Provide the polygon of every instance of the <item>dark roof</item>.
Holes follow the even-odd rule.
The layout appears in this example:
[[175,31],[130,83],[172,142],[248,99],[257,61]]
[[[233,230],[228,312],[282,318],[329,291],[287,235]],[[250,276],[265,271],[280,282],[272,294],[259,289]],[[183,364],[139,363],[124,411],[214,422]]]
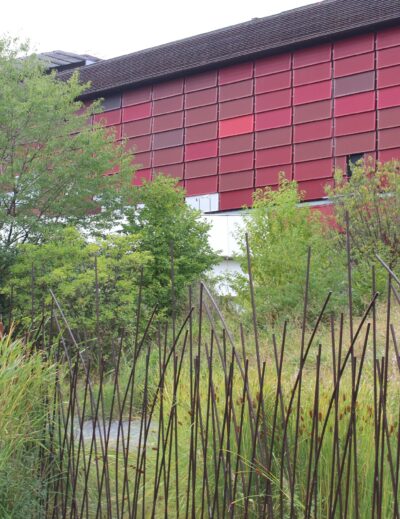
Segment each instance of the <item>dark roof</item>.
[[37,57],[44,62],[46,66],[49,70],[56,69],[62,71],[75,68],[80,67],[101,61],[98,58],[84,54],[83,55],[59,50],[37,54]]
[[[83,82],[91,81],[91,87],[83,97],[94,97],[129,87],[176,77],[187,73],[209,69],[213,67],[273,53],[368,30],[400,22],[400,0],[326,0],[321,2],[288,11],[268,17],[255,19],[247,22],[122,56],[106,60],[81,68],[80,75]],[[71,73],[65,72],[60,74],[60,78],[67,79]]]

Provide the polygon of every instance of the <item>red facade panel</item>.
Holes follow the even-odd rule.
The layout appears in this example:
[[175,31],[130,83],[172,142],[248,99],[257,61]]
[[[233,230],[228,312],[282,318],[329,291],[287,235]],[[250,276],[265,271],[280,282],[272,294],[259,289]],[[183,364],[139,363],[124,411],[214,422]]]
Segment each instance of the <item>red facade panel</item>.
[[217,85],[217,70],[190,76],[187,77],[185,81],[185,92],[190,92],[209,88],[213,87]]
[[221,156],[244,152],[253,150],[254,142],[254,137],[252,133],[247,134],[229,137],[224,138],[219,140],[219,155]]
[[158,149],[162,149],[172,147],[179,146],[183,144],[183,129],[178,129],[172,130],[166,132],[158,133],[153,134],[153,149],[157,150]]
[[245,115],[247,116],[237,117],[238,118],[224,120],[219,122],[219,136],[221,138],[253,132],[254,124],[254,115]]
[[204,90],[196,91],[186,94],[185,99],[185,108],[188,109],[217,103],[217,88],[213,88],[205,89]]
[[378,108],[381,109],[388,108],[396,106],[400,106],[400,86],[396,86],[378,91]]
[[334,163],[332,158],[300,163],[295,165],[294,170],[294,179],[299,182],[311,180],[316,179],[328,178],[333,176]]
[[[382,130],[378,132],[378,146],[380,150],[384,150],[388,149],[399,148],[400,146],[400,128],[392,128],[388,129]],[[400,120],[399,123],[400,126]]]
[[400,85],[400,65],[392,67],[377,70],[378,74],[377,83],[378,89],[380,89],[398,85]]
[[292,163],[292,146],[283,146],[280,147],[262,150],[256,151],[255,162],[256,168],[259,168],[271,166],[279,166]]
[[291,98],[292,94],[290,89],[283,90],[259,95],[256,96],[255,101],[255,112],[263,112],[269,110],[274,110],[290,106],[291,104]]
[[189,162],[185,164],[185,178],[189,179],[190,178],[196,178],[200,177],[216,175],[218,170],[218,158],[208,158],[210,159],[198,160],[200,161]]
[[152,87],[146,87],[144,88],[136,89],[131,91],[127,91],[123,92],[122,97],[122,105],[123,107],[136,104],[140,104],[151,101]]
[[219,87],[219,102],[226,101],[247,97],[253,95],[253,79],[243,81],[224,85]]
[[284,71],[291,69],[291,54],[289,53],[279,55],[265,58],[261,59],[255,61],[255,76],[260,76],[267,75]]
[[233,191],[248,188],[253,188],[254,176],[253,169],[248,171],[242,171],[235,173],[229,173],[221,176],[219,180],[219,192]]
[[292,108],[286,108],[278,110],[256,114],[255,123],[255,127],[256,131],[277,128],[287,126],[291,124],[292,114]]
[[187,196],[192,196],[209,194],[217,192],[218,182],[218,176],[211,176],[209,177],[205,177],[186,180],[185,183],[186,192]]
[[283,166],[276,166],[258,169],[256,170],[255,183],[256,187],[273,186],[278,185],[279,181],[279,176],[283,173],[286,179],[291,180],[292,178],[292,165],[288,164]]
[[146,135],[141,137],[136,137],[132,139],[129,139],[126,144],[126,148],[128,151],[132,151],[134,153],[140,153],[150,151],[151,147],[152,136],[150,135]]
[[334,61],[334,78],[342,77],[368,71],[374,70],[375,64],[375,56],[373,52],[368,52],[370,53],[359,55],[353,56],[346,58]]
[[[151,111],[152,107],[150,102],[126,107],[122,109],[122,122],[126,122],[138,120],[147,118],[151,116]],[[112,112],[107,112],[110,113]]]
[[122,137],[122,125],[120,124],[113,126],[108,126],[106,132],[107,130],[107,134],[111,135],[114,139],[115,140],[120,140]]
[[276,91],[286,89],[291,87],[291,75],[290,71],[286,71],[277,74],[273,74],[268,76],[257,77],[255,81],[255,90],[256,94],[258,94]]
[[209,122],[217,121],[217,105],[212,105],[196,108],[190,109],[185,112],[185,126],[192,126]]
[[400,46],[396,46],[398,47],[393,47],[377,51],[377,64],[378,68],[383,68],[392,66],[400,64]]
[[332,117],[332,103],[330,99],[325,101],[321,101],[304,105],[299,105],[294,108],[294,123],[298,124],[326,119]]
[[338,59],[365,53],[370,52],[374,50],[374,33],[369,33],[371,34],[366,34],[355,37],[352,37],[335,42],[334,47],[334,59]]
[[219,170],[220,174],[239,171],[249,170],[253,168],[254,158],[254,154],[251,150],[251,152],[247,152],[238,154],[224,156],[220,157]]
[[293,57],[293,67],[296,68],[304,67],[315,64],[330,61],[331,59],[331,44],[324,44],[322,45],[305,48],[294,52]]
[[132,164],[139,165],[140,169],[145,169],[151,167],[151,152],[147,152],[143,153],[138,153],[134,156]]
[[207,158],[216,157],[218,153],[218,143],[217,139],[212,141],[209,141],[191,144],[186,145],[185,150],[185,161],[191,161],[198,160]]
[[127,138],[150,134],[151,132],[151,122],[152,122],[151,118],[126,123],[122,125],[122,136]]
[[370,111],[375,109],[375,92],[366,92],[335,99],[335,116],[339,117],[346,115]]
[[181,164],[165,165],[153,170],[153,175],[160,174],[167,175],[174,178],[182,179],[184,174],[184,163],[179,163]]
[[253,76],[253,62],[249,62],[241,64],[230,66],[219,70],[219,84],[222,85],[248,79]]
[[299,162],[310,161],[324,158],[333,157],[333,139],[327,139],[325,140],[315,141],[306,143],[296,144],[294,148],[294,154],[295,162]]
[[153,123],[153,132],[162,132],[174,129],[182,128],[183,124],[184,112],[176,112],[155,117],[154,116]]
[[288,145],[292,143],[292,129],[291,125],[286,127],[278,128],[270,130],[260,131],[262,132],[256,132],[255,137],[255,145],[256,149],[263,149],[276,147]]
[[340,156],[341,155],[345,155],[368,152],[375,150],[376,144],[376,139],[375,132],[366,132],[368,133],[350,135],[336,138],[336,154]]
[[203,125],[192,126],[185,129],[185,140],[186,144],[197,142],[199,142],[216,139],[218,134],[218,122],[210,122],[212,123],[201,124]]
[[233,191],[225,193],[220,193],[220,211],[228,210],[240,208],[244,206],[248,207],[252,205],[253,189],[245,189],[243,190]]
[[253,112],[253,97],[244,98],[220,103],[219,108],[219,117],[222,121],[222,119],[229,119],[240,116],[252,114]]
[[153,87],[153,99],[157,100],[158,99],[175,96],[183,93],[183,79],[179,79],[171,81],[155,84]]
[[182,145],[177,147],[158,150],[153,152],[153,166],[156,167],[183,162],[183,155],[184,149]]
[[294,71],[293,80],[294,86],[298,86],[308,84],[325,81],[331,79],[332,71],[331,62],[323,63],[302,68],[296,69]]
[[379,31],[377,35],[377,49],[381,49],[394,46],[400,46],[400,27],[391,28]]
[[294,142],[297,143],[326,139],[332,137],[333,129],[332,119],[328,119],[321,121],[313,122],[295,126],[294,129]]
[[332,95],[332,81],[324,81],[326,82],[316,83],[310,84],[297,87],[294,88],[294,104],[297,105],[306,104],[323,100],[330,99]]
[[398,127],[400,124],[400,107],[394,107],[378,111],[378,125],[379,129],[389,128],[394,127]]
[[136,171],[134,176],[133,177],[132,181],[132,185],[139,186],[140,186],[145,182],[149,182],[152,178],[152,176],[151,169],[143,169],[145,170],[140,170]]
[[378,160],[383,163],[395,160],[397,161],[400,160],[400,148],[395,148],[397,149],[384,150],[380,151],[378,155]]
[[337,118],[335,122],[335,135],[338,136],[356,134],[375,130],[376,124],[376,116],[375,111],[353,115]]
[[121,123],[121,111],[122,110],[118,109],[116,110],[95,114],[93,117],[93,123],[97,124],[98,123],[102,125],[102,126],[106,126],[117,125]]
[[375,86],[375,71],[370,71],[355,75],[343,77],[335,79],[335,97],[340,97],[357,93],[369,91],[374,90]]
[[171,97],[154,101],[153,106],[153,115],[155,116],[174,112],[183,110],[183,96],[181,95]]
[[333,180],[327,179],[319,179],[317,180],[304,181],[299,183],[299,190],[304,191],[305,195],[304,200],[306,201],[317,200],[326,197],[326,185],[333,185]]

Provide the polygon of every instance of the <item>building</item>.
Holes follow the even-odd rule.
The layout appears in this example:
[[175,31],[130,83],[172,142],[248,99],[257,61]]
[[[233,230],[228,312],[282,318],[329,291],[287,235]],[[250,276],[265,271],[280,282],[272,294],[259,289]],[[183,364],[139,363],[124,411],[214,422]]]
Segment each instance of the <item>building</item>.
[[[311,5],[156,47],[81,67],[81,79],[92,83],[83,99],[104,98],[105,112],[94,117],[115,130],[116,138],[127,138],[129,148],[135,151],[135,161],[141,166],[134,182],[138,184],[160,171],[176,177],[186,189],[188,202],[210,214],[236,214],[243,205],[251,205],[252,195],[256,188],[276,185],[280,170],[297,181],[306,194],[306,201],[327,210],[324,186],[332,181],[335,168],[347,169],[348,164],[366,155],[384,162],[400,156],[400,0],[326,0]],[[71,72],[65,71],[59,76],[66,79]]]

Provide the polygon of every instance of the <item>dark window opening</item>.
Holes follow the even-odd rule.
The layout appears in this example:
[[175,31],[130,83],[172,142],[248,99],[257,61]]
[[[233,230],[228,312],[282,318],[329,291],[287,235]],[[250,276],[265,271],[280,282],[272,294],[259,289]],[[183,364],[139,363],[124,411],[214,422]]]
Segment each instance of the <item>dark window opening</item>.
[[357,154],[352,154],[347,156],[346,161],[346,177],[351,178],[354,167],[356,166],[359,161],[364,159],[364,153],[355,153]]

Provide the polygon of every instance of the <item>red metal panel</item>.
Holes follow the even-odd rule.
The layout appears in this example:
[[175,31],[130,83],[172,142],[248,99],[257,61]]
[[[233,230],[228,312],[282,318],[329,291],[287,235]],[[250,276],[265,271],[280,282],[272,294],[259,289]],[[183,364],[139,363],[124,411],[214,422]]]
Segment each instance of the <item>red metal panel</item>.
[[149,119],[144,119],[123,124],[122,127],[122,133],[123,137],[133,137],[150,134],[151,130],[151,118],[147,118]]
[[196,91],[186,94],[185,99],[185,108],[188,109],[213,104],[217,102],[217,88],[212,88]]
[[212,105],[191,109],[186,111],[185,120],[185,126],[192,126],[209,122],[216,121],[217,119],[217,105]]
[[247,134],[228,137],[219,140],[219,156],[228,155],[249,151],[253,150],[254,142],[254,137],[252,133]]
[[343,77],[335,79],[335,96],[340,97],[357,93],[374,90],[375,88],[375,71],[370,71],[355,75]]
[[292,114],[292,108],[285,108],[278,110],[256,114],[255,125],[256,132],[257,131],[276,128],[287,126],[291,124]]
[[93,115],[93,121],[96,125],[98,123],[102,125],[102,126],[106,126],[117,125],[121,123],[121,110],[120,109],[101,113]]
[[375,130],[376,122],[376,118],[375,111],[353,115],[337,118],[335,122],[335,135],[338,136],[354,134]]
[[213,140],[209,141],[191,144],[186,145],[185,150],[185,161],[191,161],[198,160],[206,158],[216,157],[218,152],[218,140]]
[[200,195],[209,194],[217,192],[218,178],[217,176],[209,176],[211,177],[206,177],[186,180],[185,184],[186,192],[186,196],[193,196]]
[[290,146],[285,146],[274,148],[256,151],[256,168],[260,168],[270,166],[274,166],[288,164],[292,163],[292,146],[288,145]]
[[216,122],[206,123],[206,124],[189,127],[185,129],[185,140],[186,144],[197,142],[201,142],[209,140],[216,139],[218,134],[218,123]]
[[151,96],[152,88],[150,87],[143,88],[137,89],[130,91],[124,91],[122,95],[122,105],[123,107],[136,104],[141,104],[147,102],[151,100]]
[[154,101],[153,108],[153,115],[155,116],[163,114],[170,113],[183,110],[183,95],[180,95],[167,98]]
[[208,176],[216,175],[218,170],[218,158],[208,158],[210,159],[205,159],[193,162],[189,162],[185,164],[185,178],[194,178]]
[[133,160],[133,164],[140,165],[140,168],[143,169],[149,168],[151,165],[151,152],[147,152],[145,153],[139,153],[135,155]]
[[334,165],[332,157],[327,159],[325,159],[295,164],[294,169],[294,179],[297,181],[303,181],[315,179],[328,178],[333,176]]
[[335,115],[336,117],[352,114],[365,112],[370,111],[375,109],[375,92],[366,92],[335,99]]
[[332,157],[333,151],[333,141],[334,140],[330,139],[323,140],[317,141],[298,144],[295,145],[294,152],[295,162],[301,162],[315,160],[325,158]]
[[388,67],[400,64],[400,46],[398,46],[385,49],[381,50],[377,52],[377,68],[383,68]]
[[255,109],[256,112],[263,112],[269,110],[275,110],[281,108],[287,107],[291,105],[291,96],[292,94],[291,89],[284,90],[268,93],[256,96]]
[[378,89],[380,89],[397,85],[400,85],[400,65],[398,66],[392,67],[378,70]]
[[242,64],[230,66],[219,70],[219,85],[240,81],[251,78],[253,75],[253,62],[248,62]]
[[129,139],[126,143],[126,147],[127,151],[131,151],[135,153],[140,153],[150,151],[151,147],[151,135],[147,135],[140,137],[136,137],[132,139]]
[[253,131],[254,123],[254,115],[247,115],[245,116],[239,117],[222,121],[219,122],[219,138],[227,137],[235,135],[239,135],[249,133]]
[[265,186],[278,185],[279,179],[280,174],[284,173],[286,179],[291,180],[292,178],[292,165],[285,165],[283,166],[276,166],[258,169],[256,171],[256,176],[255,183],[256,187],[261,187]]
[[327,81],[296,87],[294,89],[294,104],[297,105],[306,104],[331,98],[332,94],[332,81]]
[[122,122],[126,122],[138,120],[147,118],[151,116],[151,102],[126,107],[122,109]]
[[252,201],[253,189],[245,189],[243,190],[233,191],[220,194],[220,209],[221,211],[225,210],[238,209],[242,208],[244,206],[250,207],[252,205]]
[[108,126],[107,129],[107,134],[112,135],[115,141],[116,140],[120,140],[122,137],[122,125],[120,124],[113,126]]
[[331,60],[331,44],[323,44],[298,50],[293,53],[293,64],[294,68],[298,68],[329,61]]
[[317,200],[326,197],[326,185],[333,185],[333,180],[327,179],[319,179],[317,180],[304,181],[299,183],[299,190],[304,191],[305,195],[304,196],[304,201]]
[[183,162],[183,155],[184,149],[182,145],[177,147],[165,149],[157,150],[153,152],[153,166],[156,167]]
[[219,192],[233,191],[248,188],[252,188],[254,180],[254,173],[252,169],[248,171],[243,171],[234,173],[230,173],[220,176],[219,183]]
[[370,52],[374,50],[374,33],[364,34],[360,36],[352,37],[335,42],[334,47],[334,59],[338,59],[359,54]]
[[375,132],[367,132],[367,133],[338,137],[336,139],[336,154],[340,156],[341,155],[345,155],[368,152],[375,150],[376,144],[376,139]]
[[281,54],[276,56],[268,57],[261,59],[255,61],[255,76],[260,76],[267,75],[284,71],[289,70],[291,66],[291,56],[290,52],[285,54]]
[[153,120],[153,132],[161,132],[184,127],[183,126],[183,119],[184,111],[180,112],[176,112],[155,117]]
[[395,108],[390,108],[378,111],[378,126],[380,129],[387,128],[395,127],[399,126],[400,118],[400,107],[393,107]]
[[253,168],[254,159],[254,155],[253,151],[237,154],[224,156],[220,157],[219,168],[220,174],[239,171],[248,170]]
[[319,140],[328,138],[332,137],[333,127],[332,120],[330,119],[321,121],[313,122],[295,126],[294,129],[294,142],[298,143]]
[[400,45],[400,27],[393,27],[391,28],[387,29],[377,32],[377,48],[380,49]]
[[253,97],[248,97],[246,98],[238,99],[221,103],[219,105],[219,119],[228,119],[253,113]]
[[279,90],[286,89],[291,87],[291,75],[290,71],[287,71],[276,74],[273,74],[268,76],[264,76],[256,78],[255,83],[255,90],[256,94],[271,92]]
[[217,71],[212,71],[194,75],[188,76],[185,81],[185,92],[190,92],[209,88],[217,85]]
[[379,152],[378,156],[378,160],[383,163],[395,160],[397,161],[400,160],[400,148],[396,148],[396,149],[387,150],[383,150]]
[[375,56],[373,52],[369,53],[355,56],[334,61],[334,78],[342,77],[372,70],[374,70],[375,64]]
[[174,96],[183,93],[183,79],[179,79],[171,81],[155,84],[153,87],[153,98],[155,100]]
[[225,85],[219,87],[219,101],[226,101],[235,99],[239,99],[243,97],[247,97],[253,95],[253,79],[243,81],[229,84]]
[[[381,130],[378,134],[378,143],[379,141],[378,150],[387,149],[391,149],[400,147],[400,128],[391,128],[389,129]],[[400,126],[400,120],[399,123]]]
[[261,132],[256,132],[255,136],[256,138],[256,149],[261,149],[277,147],[291,144],[292,140],[292,129],[291,125],[286,127],[278,128],[270,130],[266,130]]
[[320,101],[313,103],[303,105],[299,105],[294,108],[294,123],[299,124],[307,122],[316,121],[326,119],[332,117],[332,104],[330,100],[325,101]]
[[156,133],[153,136],[153,149],[161,149],[178,146],[183,144],[183,129],[179,129],[175,130],[171,130],[166,132]]
[[295,69],[293,79],[294,86],[298,86],[308,84],[325,81],[331,79],[332,71],[331,62],[327,62],[302,68]]
[[395,106],[400,106],[400,86],[396,86],[378,91],[378,108],[380,109],[387,108]]
[[139,186],[141,186],[144,182],[148,182],[152,179],[151,169],[146,169],[142,170],[139,170],[135,172],[135,174],[132,179],[132,185]]
[[184,165],[185,164],[181,163],[180,164],[166,165],[162,166],[156,170],[152,170],[155,175],[160,174],[167,175],[174,178],[183,179]]

